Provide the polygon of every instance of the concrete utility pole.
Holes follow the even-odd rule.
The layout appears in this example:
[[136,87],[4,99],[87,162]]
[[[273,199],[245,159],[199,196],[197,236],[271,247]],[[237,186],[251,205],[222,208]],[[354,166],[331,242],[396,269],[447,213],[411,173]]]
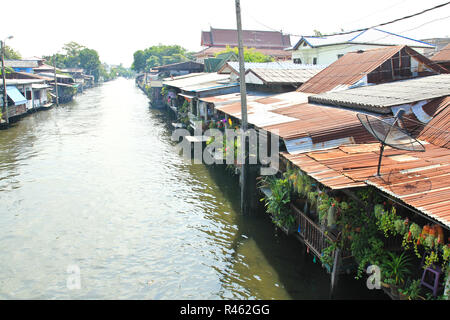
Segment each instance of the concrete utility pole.
[[249,198],[248,177],[248,143],[245,134],[247,130],[247,105],[246,92],[245,73],[244,56],[242,34],[241,12],[240,5],[240,0],[235,0],[237,26],[238,42],[239,63],[240,83],[241,107],[241,114],[242,124],[241,131],[243,134],[241,138],[241,145],[242,163],[240,181],[241,179],[241,203],[240,201],[241,213],[244,215],[248,215],[250,210]]
[[[2,70],[3,90],[3,104],[2,113],[5,113],[6,123],[9,124],[8,105],[6,83],[5,69],[4,65],[5,47],[5,40],[1,41],[1,56]],[[13,37],[14,36],[10,36],[6,39],[12,39]]]

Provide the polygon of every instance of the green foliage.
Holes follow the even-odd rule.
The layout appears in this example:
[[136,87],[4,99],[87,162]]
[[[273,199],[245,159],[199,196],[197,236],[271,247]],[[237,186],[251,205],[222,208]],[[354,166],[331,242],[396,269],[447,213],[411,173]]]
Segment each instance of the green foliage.
[[[7,75],[13,73],[14,71],[12,68],[4,66],[6,67],[4,67],[5,69],[5,74]],[[2,70],[0,67],[0,76],[2,76]]]
[[336,242],[331,241],[328,239],[327,238],[328,246],[322,251],[320,259],[322,263],[330,267],[333,265],[333,255],[338,246],[338,243]]
[[[247,49],[249,48],[244,48],[244,61],[247,62],[255,62],[259,63],[270,62],[275,61],[274,58],[265,55],[260,52],[257,51],[253,48]],[[233,48],[227,47],[226,49],[220,52],[216,53],[215,57],[224,53],[233,52],[237,55],[238,55],[238,49],[237,47]]]
[[175,63],[192,60],[192,54],[182,47],[178,45],[166,45],[158,44],[160,45],[150,47],[143,50],[137,50],[133,55],[134,60],[131,68],[137,72],[148,71],[153,67],[163,65]]
[[101,77],[109,79],[110,77],[103,68],[98,54],[96,50],[88,48],[84,46],[73,41],[72,41],[63,45],[64,54],[59,53],[48,56],[43,57],[50,65],[54,65],[58,68],[80,68],[84,69],[85,73],[94,76],[96,82],[98,82]]
[[418,298],[420,291],[420,281],[419,279],[411,281],[409,278],[404,288],[400,288],[399,291],[401,293],[413,300]]
[[17,51],[15,50],[11,47],[7,45],[5,45],[5,59],[19,60],[22,59],[21,54]]
[[407,275],[411,273],[410,269],[411,265],[411,257],[407,256],[405,252],[402,252],[399,256],[391,252],[387,252],[388,256],[382,264],[381,270],[383,275],[388,278],[393,279],[393,285],[402,285],[405,280]]
[[391,235],[395,236],[397,233],[395,223],[395,221],[399,219],[398,215],[397,217],[395,206],[390,211],[386,211],[378,216],[377,225],[380,231],[383,231],[385,237],[389,237]]
[[294,216],[290,214],[289,209],[289,204],[291,200],[291,194],[292,190],[289,183],[288,179],[277,179],[273,177],[267,177],[263,183],[270,188],[271,192],[270,196],[264,198],[267,212],[271,214],[274,223],[279,226],[290,227],[294,225],[295,221]]

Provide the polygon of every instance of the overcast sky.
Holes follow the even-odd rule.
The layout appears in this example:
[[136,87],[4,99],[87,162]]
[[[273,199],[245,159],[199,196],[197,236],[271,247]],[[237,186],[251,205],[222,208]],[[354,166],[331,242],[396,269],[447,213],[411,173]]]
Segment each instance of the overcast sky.
[[[43,0],[23,0],[19,1],[2,1],[2,15],[0,23],[1,40],[10,35],[15,37],[6,43],[20,52],[23,57],[49,55],[61,49],[64,43],[74,41],[98,51],[101,61],[111,64],[131,65],[134,51],[158,44],[178,44],[191,51],[199,51],[201,30],[209,30],[210,26],[217,28],[236,28],[235,0],[165,0],[161,1],[147,0],[112,0],[108,1],[90,0],[65,1]],[[343,30],[347,31],[367,27],[415,13],[442,3],[448,0],[381,0],[373,1],[351,0],[312,0],[308,1],[292,0],[241,0],[242,18],[243,28],[255,30],[281,30],[286,33],[298,35],[311,35],[315,29],[325,33],[337,32]],[[450,5],[421,15],[380,28],[417,39],[450,36]]]

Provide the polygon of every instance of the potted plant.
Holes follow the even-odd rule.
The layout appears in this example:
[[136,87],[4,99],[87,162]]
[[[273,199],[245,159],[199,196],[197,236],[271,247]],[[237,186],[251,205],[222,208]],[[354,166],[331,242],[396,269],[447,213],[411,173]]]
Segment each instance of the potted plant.
[[407,275],[411,273],[409,268],[411,265],[410,261],[411,261],[410,257],[403,252],[399,255],[397,255],[391,252],[387,252],[388,255],[382,265],[383,272],[392,280],[390,286],[391,292],[394,296],[398,296],[398,288],[404,284],[405,279]]

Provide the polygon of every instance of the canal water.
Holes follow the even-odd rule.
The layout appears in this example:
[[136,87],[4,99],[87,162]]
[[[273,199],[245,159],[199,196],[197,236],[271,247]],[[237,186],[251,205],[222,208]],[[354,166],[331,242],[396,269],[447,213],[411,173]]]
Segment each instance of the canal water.
[[[50,110],[35,113],[14,124],[12,128],[0,131],[0,299],[327,299],[329,295],[329,276],[295,239],[278,234],[266,216],[243,217],[239,215],[239,188],[236,179],[224,170],[191,163],[175,152],[175,143],[171,141],[167,115],[163,112],[149,108],[148,99],[135,85],[133,80],[119,79],[88,90],[72,102]],[[379,292],[369,291],[363,281],[356,281],[351,277],[341,277],[335,298],[346,299],[372,299],[385,297]]]

